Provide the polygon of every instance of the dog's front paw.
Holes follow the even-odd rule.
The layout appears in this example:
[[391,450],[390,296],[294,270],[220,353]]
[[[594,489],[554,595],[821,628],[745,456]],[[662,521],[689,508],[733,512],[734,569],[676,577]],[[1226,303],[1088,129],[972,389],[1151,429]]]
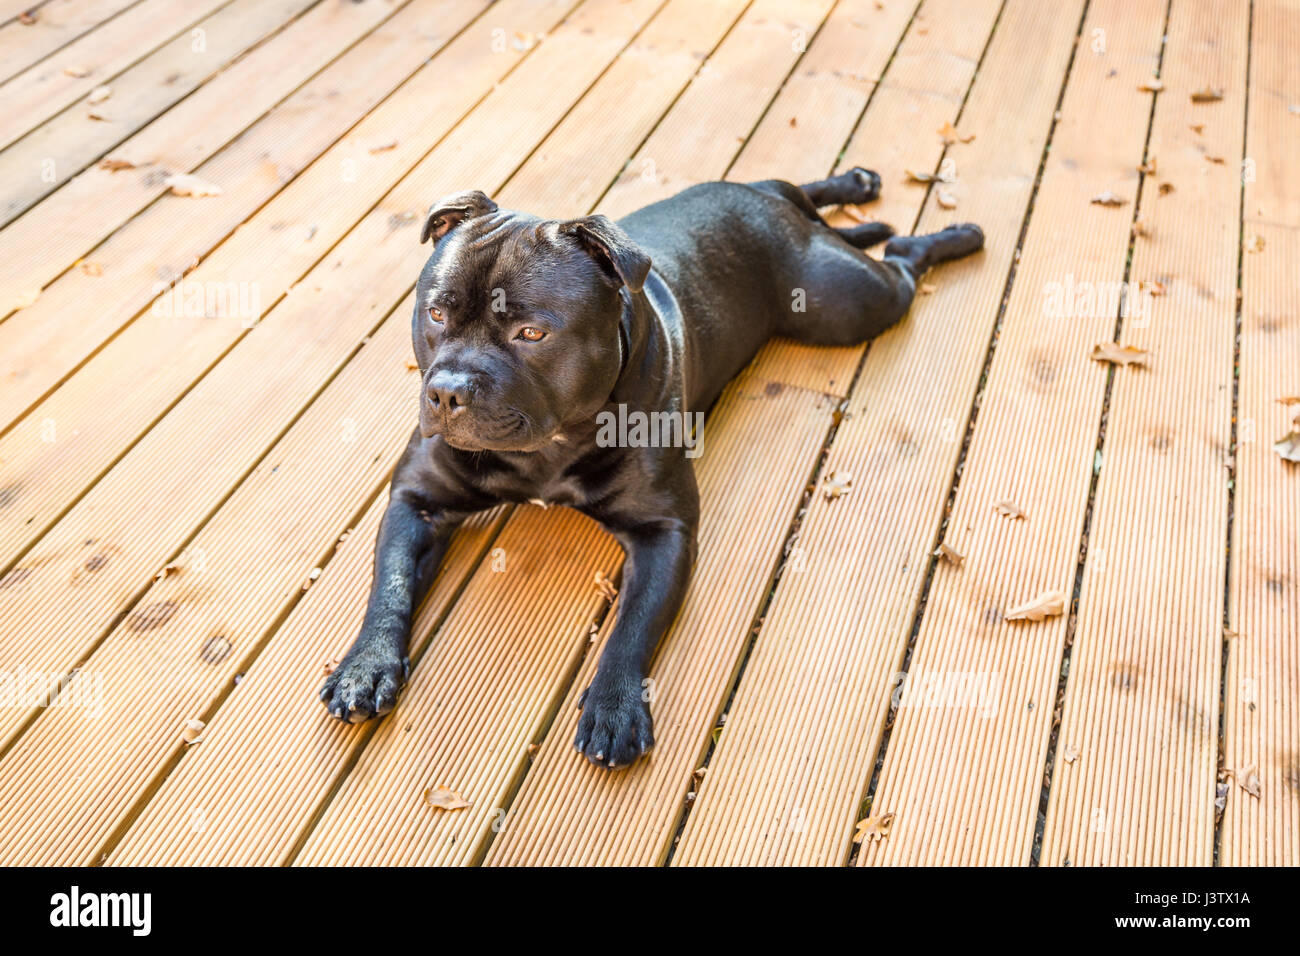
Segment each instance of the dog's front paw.
[[372,717],[388,713],[395,706],[398,694],[409,673],[409,660],[387,650],[367,649],[359,653],[347,655],[329,676],[322,687],[320,697],[325,703],[330,714],[348,723],[360,723]]
[[639,682],[624,678],[604,679],[599,671],[580,699],[578,706],[582,709],[574,746],[594,764],[610,769],[629,765],[654,745],[652,717]]

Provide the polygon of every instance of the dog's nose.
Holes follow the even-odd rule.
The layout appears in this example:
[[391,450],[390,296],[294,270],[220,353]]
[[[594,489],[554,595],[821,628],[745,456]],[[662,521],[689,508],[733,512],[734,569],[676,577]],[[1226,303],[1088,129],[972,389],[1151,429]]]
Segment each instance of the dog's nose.
[[450,415],[458,414],[472,404],[473,390],[472,384],[468,376],[448,371],[436,371],[430,380],[427,392],[429,400],[434,408]]

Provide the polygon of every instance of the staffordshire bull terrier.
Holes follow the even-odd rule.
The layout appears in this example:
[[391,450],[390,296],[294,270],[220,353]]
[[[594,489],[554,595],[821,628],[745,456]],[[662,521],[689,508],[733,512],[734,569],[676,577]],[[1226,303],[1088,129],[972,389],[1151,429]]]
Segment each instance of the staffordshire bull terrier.
[[[879,222],[834,229],[819,216],[818,207],[869,202],[879,196],[880,176],[857,167],[839,176],[799,187],[784,181],[702,183],[614,222],[599,214],[559,222],[501,208],[479,190],[451,196],[432,206],[421,234],[434,248],[418,279],[411,333],[423,383],[418,424],[395,470],[377,542],[372,590],[359,636],[319,693],[333,716],[353,723],[390,712],[409,673],[408,634],[414,609],[429,588],[455,527],[469,515],[504,502],[542,501],[575,507],[608,528],[626,552],[617,617],[593,680],[583,694],[575,748],[600,767],[626,766],[653,746],[652,719],[642,692],[652,654],[683,603],[695,555],[699,502],[689,447],[611,442],[599,423],[613,414],[704,413],[770,336],[779,335],[814,344],[847,346],[869,340],[900,320],[910,307],[919,277],[932,265],[979,251],[984,237],[977,225],[953,225],[935,234],[891,238],[894,230]],[[889,238],[880,262],[859,251]]]

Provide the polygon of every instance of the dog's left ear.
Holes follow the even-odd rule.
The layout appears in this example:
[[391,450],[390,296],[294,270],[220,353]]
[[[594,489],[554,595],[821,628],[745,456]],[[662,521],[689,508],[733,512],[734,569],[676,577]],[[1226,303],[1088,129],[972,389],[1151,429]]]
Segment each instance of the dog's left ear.
[[432,238],[435,243],[462,221],[497,211],[498,205],[480,190],[471,190],[447,196],[431,207],[422,230],[420,240],[422,244]]
[[558,233],[575,237],[595,260],[605,274],[634,293],[641,291],[651,267],[651,259],[623,230],[604,215],[594,215],[560,223]]

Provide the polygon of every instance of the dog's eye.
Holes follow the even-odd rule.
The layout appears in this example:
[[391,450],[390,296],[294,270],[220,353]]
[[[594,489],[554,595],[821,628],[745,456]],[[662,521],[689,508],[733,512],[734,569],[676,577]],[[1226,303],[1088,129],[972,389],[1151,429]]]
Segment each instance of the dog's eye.
[[441,310],[436,307],[430,307],[428,310],[428,314],[431,321],[437,324],[441,324],[443,317]]
[[518,333],[516,337],[531,342],[537,342],[542,340],[547,334],[544,330],[534,327],[524,327]]

